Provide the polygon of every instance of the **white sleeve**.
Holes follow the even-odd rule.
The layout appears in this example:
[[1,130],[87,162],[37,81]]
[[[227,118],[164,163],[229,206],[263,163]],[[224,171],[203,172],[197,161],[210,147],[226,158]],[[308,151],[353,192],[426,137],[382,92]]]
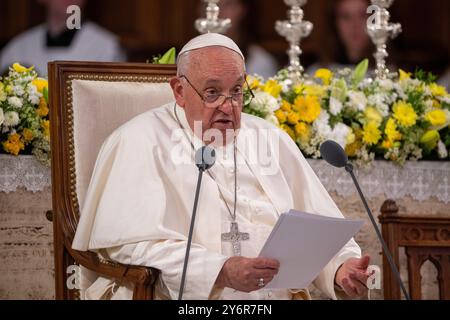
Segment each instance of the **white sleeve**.
[[[147,241],[106,249],[107,253],[112,260],[125,264],[137,265],[151,267],[161,270],[160,277],[167,288],[171,299],[177,299],[180,285],[187,241],[165,240],[167,241]],[[214,284],[223,265],[228,258],[218,253],[212,252],[197,244],[192,243],[190,253],[183,298],[194,300],[205,300],[211,297],[212,293],[216,292]]]
[[361,255],[361,251],[359,247],[352,238],[338,253],[326,266],[316,278],[313,283],[317,288],[333,300],[336,300],[341,297],[337,295],[335,289],[335,274],[338,269],[347,259],[352,258],[359,258]]

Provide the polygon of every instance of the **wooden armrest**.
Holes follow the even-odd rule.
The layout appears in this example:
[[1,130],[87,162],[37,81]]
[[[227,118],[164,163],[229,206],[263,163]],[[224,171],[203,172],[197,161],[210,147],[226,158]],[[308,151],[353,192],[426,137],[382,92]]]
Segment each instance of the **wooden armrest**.
[[116,279],[120,281],[126,281],[144,285],[153,285],[159,274],[159,270],[150,267],[126,265],[112,261],[101,259],[96,253],[87,251],[87,252],[76,251],[72,249],[68,249],[69,253],[75,260],[77,262],[88,269],[105,276]]
[[135,287],[133,298],[145,300],[153,298],[153,287],[160,271],[154,268],[141,266],[126,265],[112,261],[107,260],[100,258],[98,254],[88,251],[78,251],[71,248],[71,242],[66,237],[65,242],[65,246],[70,256],[78,263],[84,267],[101,275],[121,281],[134,283]]

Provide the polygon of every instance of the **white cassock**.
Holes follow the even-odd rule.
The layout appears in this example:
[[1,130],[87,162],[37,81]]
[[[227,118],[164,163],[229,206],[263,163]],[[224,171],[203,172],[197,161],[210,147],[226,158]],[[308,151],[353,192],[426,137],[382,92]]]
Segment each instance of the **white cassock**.
[[[156,299],[176,299],[178,295],[197,178],[198,170],[193,161],[192,141],[197,148],[202,142],[191,134],[183,109],[172,103],[147,112],[133,119],[115,131],[104,144],[97,160],[73,244],[74,249],[96,251],[110,259],[126,264],[154,267],[162,271],[156,286]],[[250,240],[241,242],[243,257],[257,257],[280,214],[291,209],[335,217],[343,216],[295,144],[289,136],[266,121],[243,113],[241,127],[237,140],[237,220],[240,232],[249,232]],[[187,274],[184,299],[292,299],[293,293],[305,288],[293,288],[289,290],[261,290],[248,293],[239,292],[228,288],[221,290],[214,287],[215,281],[225,261],[233,254],[231,243],[221,241],[221,234],[230,231],[231,217],[225,203],[233,210],[234,196],[234,178],[233,147],[230,143],[227,147],[217,148],[218,157],[214,166],[203,178]],[[314,283],[321,290],[331,298],[336,299],[334,277],[338,267],[349,257],[360,257],[360,247],[351,239],[319,274]],[[116,299],[132,299],[132,286],[115,283],[113,279],[99,278],[86,290],[86,298],[97,299],[104,297]],[[256,157],[258,145],[269,145],[271,156]],[[182,134],[174,112],[175,108],[182,126],[188,130],[188,135]],[[181,153],[186,157],[180,162]]]
[[117,37],[112,33],[102,28],[94,23],[88,21],[82,24],[81,28],[77,32],[69,47],[46,47],[46,34],[47,30],[45,24],[39,25],[19,35],[4,47],[0,54],[0,72],[4,71],[15,62],[19,62],[27,66],[33,65],[40,76],[45,77],[47,74],[47,65],[48,61],[63,60],[94,61],[123,61],[125,57],[120,47]]

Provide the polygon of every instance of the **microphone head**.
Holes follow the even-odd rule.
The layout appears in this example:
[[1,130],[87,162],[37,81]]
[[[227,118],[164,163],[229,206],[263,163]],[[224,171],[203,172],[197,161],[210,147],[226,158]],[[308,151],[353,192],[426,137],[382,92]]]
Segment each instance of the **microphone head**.
[[333,166],[340,168],[345,167],[348,162],[348,158],[343,148],[336,142],[331,140],[327,140],[320,146],[320,150],[322,158],[327,162]]
[[195,155],[195,163],[199,170],[204,171],[209,169],[214,165],[216,158],[215,150],[212,148],[208,146],[204,146],[197,150],[197,151]]

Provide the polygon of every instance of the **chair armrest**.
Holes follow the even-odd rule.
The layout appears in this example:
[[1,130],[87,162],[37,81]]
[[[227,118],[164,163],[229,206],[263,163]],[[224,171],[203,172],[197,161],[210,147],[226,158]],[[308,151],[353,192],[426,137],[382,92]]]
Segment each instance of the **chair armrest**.
[[86,252],[74,250],[70,247],[66,246],[67,251],[77,263],[88,269],[104,276],[124,282],[130,282],[135,285],[134,290],[133,299],[138,300],[149,300],[153,298],[153,288],[157,278],[158,278],[160,271],[154,268],[142,266],[126,265],[102,258],[96,253],[89,251]]

